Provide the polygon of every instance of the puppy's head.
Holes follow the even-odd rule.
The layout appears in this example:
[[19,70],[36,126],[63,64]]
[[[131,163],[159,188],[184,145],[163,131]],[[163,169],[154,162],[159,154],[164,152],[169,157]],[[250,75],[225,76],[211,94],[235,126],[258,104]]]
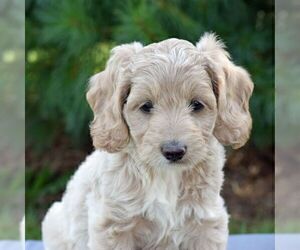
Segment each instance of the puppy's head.
[[249,136],[252,124],[248,104],[253,88],[253,84],[248,74],[243,68],[236,66],[230,61],[228,53],[224,49],[224,45],[212,34],[205,34],[196,46],[186,41],[175,39],[170,39],[144,47],[138,43],[119,46],[113,49],[111,57],[104,71],[92,77],[87,99],[94,112],[94,120],[91,126],[91,133],[95,147],[112,152],[118,152],[125,148],[130,140],[130,150],[134,150],[142,161],[152,167],[169,165],[192,166],[204,160],[207,156],[209,142],[215,137],[224,145],[231,145],[236,148],[245,144]]

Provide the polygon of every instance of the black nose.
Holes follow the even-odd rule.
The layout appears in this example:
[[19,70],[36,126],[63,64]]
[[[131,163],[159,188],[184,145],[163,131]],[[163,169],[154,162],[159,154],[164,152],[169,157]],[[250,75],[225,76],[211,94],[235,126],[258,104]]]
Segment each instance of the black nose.
[[181,160],[186,152],[187,147],[184,144],[177,141],[171,141],[163,144],[162,143],[161,150],[161,151],[165,158],[170,161],[173,162],[180,160]]

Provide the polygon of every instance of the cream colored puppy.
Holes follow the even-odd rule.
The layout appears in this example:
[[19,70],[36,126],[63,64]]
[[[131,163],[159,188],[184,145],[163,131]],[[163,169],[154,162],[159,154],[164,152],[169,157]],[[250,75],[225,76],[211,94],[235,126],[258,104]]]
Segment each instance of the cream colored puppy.
[[223,43],[212,34],[204,34],[196,46],[184,40],[170,39],[143,47],[140,43],[124,44],[113,49],[105,70],[92,77],[87,95],[87,99],[94,113],[94,120],[91,125],[91,133],[96,151],[85,160],[69,183],[62,201],[54,203],[48,212],[43,223],[43,240],[47,250],[122,250],[183,249],[219,250],[225,249],[228,235],[228,215],[220,192],[223,181],[224,150],[222,145],[231,145],[235,148],[243,146],[248,139],[252,124],[248,104],[253,88],[253,84],[248,74],[244,69],[233,64],[224,48]]

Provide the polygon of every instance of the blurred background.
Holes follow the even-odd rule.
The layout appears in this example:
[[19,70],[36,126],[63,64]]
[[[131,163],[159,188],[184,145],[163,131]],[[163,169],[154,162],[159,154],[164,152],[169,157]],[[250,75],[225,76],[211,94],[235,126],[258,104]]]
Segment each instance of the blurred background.
[[24,215],[25,203],[25,181],[24,177],[25,173],[25,155],[24,151],[25,131],[25,60],[25,5],[24,1],[14,0],[2,0],[0,3],[0,32],[1,36],[0,41],[0,183],[0,240],[7,239],[19,239],[19,223]]
[[275,123],[276,124],[275,139],[276,146],[275,151],[276,157],[275,180],[276,184],[275,197],[275,202],[276,232],[295,233],[300,233],[300,191],[300,173],[299,169],[300,163],[300,135],[299,131],[300,123],[300,90],[299,86],[300,70],[299,63],[300,65],[300,34],[299,30],[300,16],[300,2],[296,0],[276,0],[275,27],[275,38],[276,44],[275,57],[276,61],[275,68],[276,80],[275,84],[276,88]]
[[77,168],[79,163],[93,150],[89,133],[89,123],[93,117],[85,99],[85,94],[88,78],[93,74],[103,69],[111,48],[118,44],[135,41],[147,44],[173,37],[185,39],[195,43],[204,31],[214,31],[223,39],[235,63],[245,67],[251,74],[255,84],[255,90],[250,104],[253,117],[253,129],[251,139],[245,147],[234,151],[228,148],[223,193],[231,217],[230,228],[231,234],[240,233],[265,233],[274,231],[274,55],[274,28],[274,3],[270,0],[188,0],[159,0],[155,1],[121,0],[66,0],[62,1],[40,0],[26,0],[26,198],[27,238],[40,239],[40,223],[52,201],[60,199],[66,183]]

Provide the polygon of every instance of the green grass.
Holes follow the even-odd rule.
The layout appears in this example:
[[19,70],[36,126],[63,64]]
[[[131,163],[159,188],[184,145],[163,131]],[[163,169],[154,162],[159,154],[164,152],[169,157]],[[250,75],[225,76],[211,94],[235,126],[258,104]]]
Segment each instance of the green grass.
[[235,219],[231,219],[229,224],[229,228],[230,234],[251,234],[256,233],[254,234],[267,233],[274,233],[274,220],[272,219],[256,219],[249,221],[239,220]]

